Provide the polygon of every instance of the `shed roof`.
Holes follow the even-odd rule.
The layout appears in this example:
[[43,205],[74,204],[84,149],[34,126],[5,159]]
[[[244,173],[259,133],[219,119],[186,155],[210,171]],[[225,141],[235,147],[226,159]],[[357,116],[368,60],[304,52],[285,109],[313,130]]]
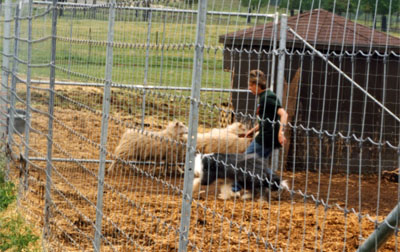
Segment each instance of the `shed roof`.
[[[386,44],[389,50],[400,52],[400,38],[395,37],[379,31],[351,21],[350,20],[323,9],[316,9],[311,11],[294,16],[288,17],[288,26],[298,33],[302,37],[315,46],[320,49],[327,49],[327,45],[330,45],[330,50],[340,50],[343,44],[346,50],[352,50],[354,44],[356,50],[369,51],[370,48],[381,52],[385,50]],[[273,22],[268,23],[219,36],[219,41],[228,45],[235,45],[235,47],[242,45],[250,45],[259,46],[261,43],[268,47],[272,38]],[[287,42],[295,42],[295,48],[303,45],[291,32],[287,32]],[[280,23],[278,23],[278,39],[279,35]]]

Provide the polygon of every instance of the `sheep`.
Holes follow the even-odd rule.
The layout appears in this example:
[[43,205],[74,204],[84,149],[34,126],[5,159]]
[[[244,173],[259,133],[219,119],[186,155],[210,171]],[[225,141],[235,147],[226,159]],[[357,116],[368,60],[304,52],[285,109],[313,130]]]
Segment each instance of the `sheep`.
[[247,148],[250,144],[252,140],[251,138],[242,138],[234,134],[226,134],[225,137],[212,136],[208,136],[200,134],[197,139],[197,145],[196,149],[202,153],[241,153],[245,152]]
[[238,137],[246,132],[246,127],[242,124],[238,122],[230,125],[226,128],[220,129],[213,129],[207,133],[201,133],[197,134],[197,144],[196,149],[201,153],[243,153],[247,148],[250,144],[252,140],[251,138],[244,138]]
[[210,134],[216,136],[223,136],[226,134],[230,134],[243,135],[246,133],[247,129],[245,125],[239,122],[236,122],[232,124],[227,126],[226,128],[215,128],[210,131]]
[[187,142],[183,135],[188,133],[188,129],[182,122],[174,121],[169,123],[165,130],[154,132],[148,131],[142,134],[133,129],[126,130],[122,136],[118,145],[115,149],[114,154],[116,158],[108,169],[108,172],[113,171],[118,159],[125,160],[133,159],[141,161],[149,161],[147,160],[155,161],[168,160],[168,162],[180,162],[184,160],[184,145],[180,142]]

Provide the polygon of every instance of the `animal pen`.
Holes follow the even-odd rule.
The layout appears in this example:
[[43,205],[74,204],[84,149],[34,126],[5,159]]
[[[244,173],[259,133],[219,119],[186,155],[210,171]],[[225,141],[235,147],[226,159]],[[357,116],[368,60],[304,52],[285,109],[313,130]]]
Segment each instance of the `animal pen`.
[[[400,165],[400,57],[399,34],[390,31],[390,17],[398,11],[398,6],[389,9],[389,28],[386,34],[360,24],[360,2],[351,16],[348,9],[337,16],[334,4],[331,12],[319,9],[317,4],[306,13],[288,17],[289,11],[271,3],[263,7],[261,0],[251,12],[238,1],[201,0],[98,2],[16,1],[6,0],[1,3],[0,27],[2,60],[1,91],[1,144],[6,162],[5,172],[8,179],[18,184],[18,211],[42,233],[43,249],[51,251],[301,251],[317,250],[332,251],[398,251],[399,185],[396,170]],[[277,151],[264,163],[289,184],[289,190],[267,191],[266,195],[253,195],[246,199],[237,195],[228,199],[219,199],[219,190],[227,179],[221,179],[198,193],[192,192],[195,154],[202,153],[196,143],[206,134],[210,135],[208,146],[217,147],[218,152],[242,152],[249,143],[238,136],[239,132],[227,133],[222,129],[238,120],[249,128],[257,124],[259,119],[254,109],[257,102],[247,89],[248,73],[257,67],[268,75],[268,83],[281,100],[289,118],[286,128],[287,145]],[[125,158],[116,154],[120,141],[131,133],[137,141]],[[166,125],[178,126],[180,121],[188,127],[170,134]],[[249,172],[253,180],[262,179]],[[280,126],[280,121],[272,121],[273,125]]]

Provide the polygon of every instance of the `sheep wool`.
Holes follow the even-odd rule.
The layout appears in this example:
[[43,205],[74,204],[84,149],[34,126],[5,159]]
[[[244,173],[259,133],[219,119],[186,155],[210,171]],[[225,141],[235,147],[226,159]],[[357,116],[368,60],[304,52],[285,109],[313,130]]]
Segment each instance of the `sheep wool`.
[[185,145],[181,143],[186,141],[184,135],[188,130],[186,126],[181,122],[177,121],[174,121],[169,123],[165,129],[161,131],[146,131],[142,132],[132,129],[127,129],[122,136],[119,143],[115,149],[114,154],[117,159],[113,161],[111,165],[108,169],[108,172],[112,172],[118,160],[118,159],[128,161],[128,160],[147,161],[153,161],[180,162],[184,161],[184,153]]
[[247,148],[250,144],[252,140],[251,138],[238,137],[246,132],[246,127],[241,123],[237,122],[230,125],[226,128],[218,129],[213,129],[207,133],[199,133],[197,136],[197,145],[196,149],[201,153],[241,153],[245,152]]

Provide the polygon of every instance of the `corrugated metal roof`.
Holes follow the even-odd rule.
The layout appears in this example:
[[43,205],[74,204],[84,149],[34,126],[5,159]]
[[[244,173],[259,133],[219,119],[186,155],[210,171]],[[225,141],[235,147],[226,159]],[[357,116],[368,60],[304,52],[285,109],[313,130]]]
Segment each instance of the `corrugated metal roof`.
[[[288,26],[298,33],[299,35],[318,48],[322,46],[327,50],[327,45],[331,45],[331,50],[336,50],[340,49],[342,45],[347,49],[352,48],[354,43],[356,50],[368,51],[371,46],[372,50],[384,51],[387,44],[389,50],[400,51],[400,38],[395,37],[387,34],[353,22],[343,17],[322,9],[317,9],[294,16],[288,18]],[[226,45],[235,45],[236,48],[239,45],[258,45],[262,44],[268,46],[271,42],[273,26],[272,22],[269,23],[230,33],[220,36],[220,42]],[[293,34],[289,32],[287,34],[287,42],[292,42],[296,39]],[[278,25],[278,39],[279,37],[280,22]],[[297,39],[295,41],[300,43],[301,42]],[[287,46],[291,45],[288,43]]]

